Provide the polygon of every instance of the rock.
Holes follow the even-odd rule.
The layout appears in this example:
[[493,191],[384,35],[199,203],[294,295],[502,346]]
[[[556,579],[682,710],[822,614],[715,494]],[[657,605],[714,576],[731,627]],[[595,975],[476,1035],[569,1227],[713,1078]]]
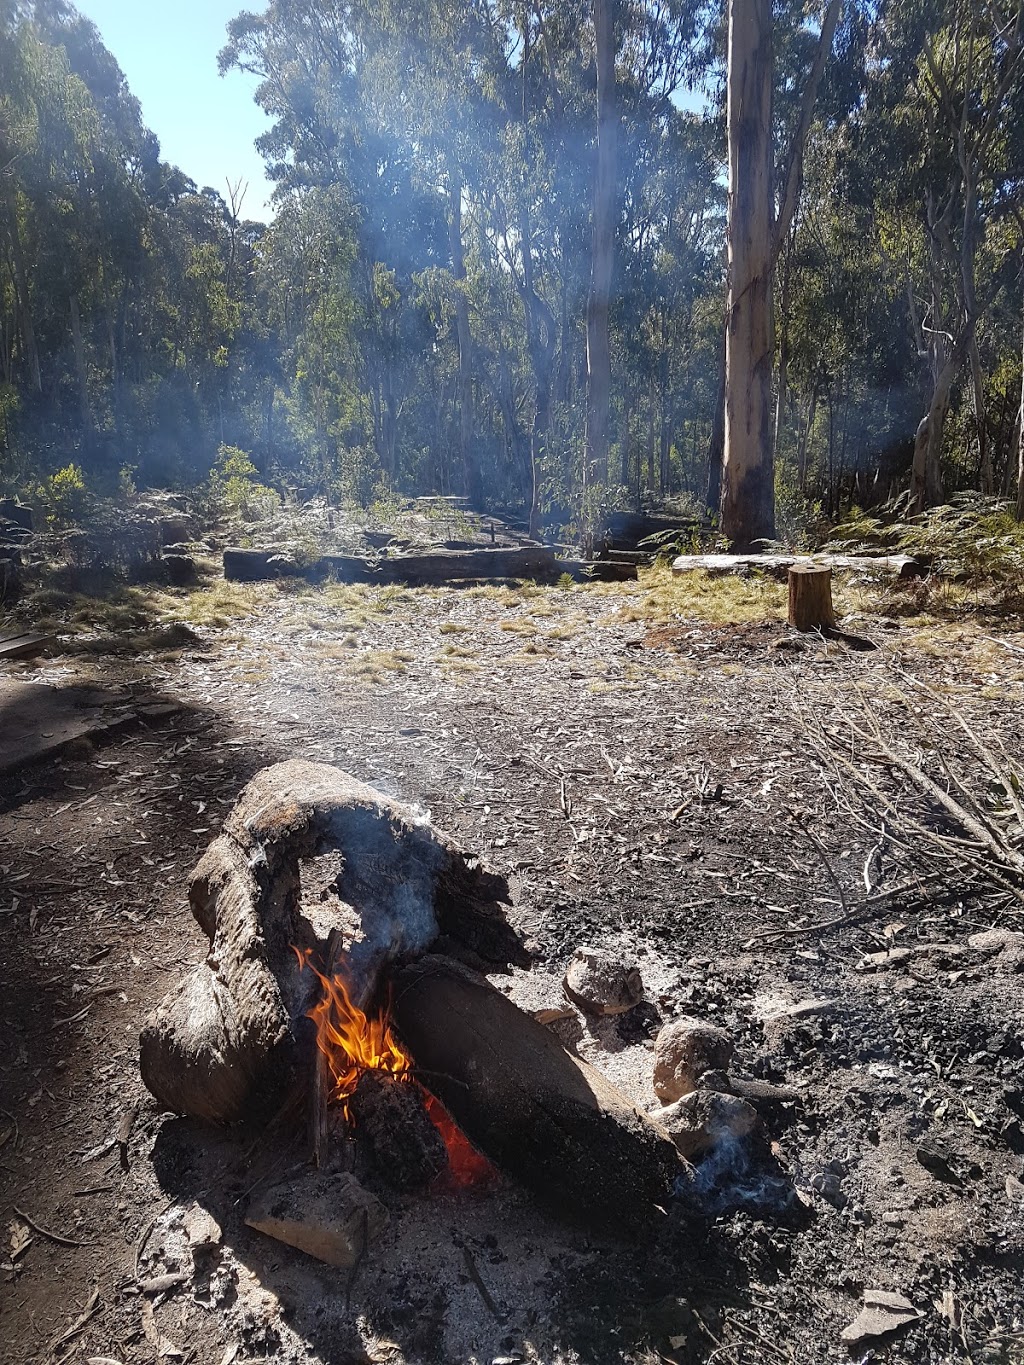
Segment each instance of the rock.
[[974,934],[968,940],[969,947],[976,951],[995,955],[994,964],[1000,972],[1013,974],[1024,970],[1024,932],[1001,928],[996,928]]
[[267,561],[267,566],[274,576],[301,576],[303,571],[297,560],[291,555],[283,553],[270,555]]
[[678,1151],[687,1159],[699,1158],[725,1141],[740,1139],[752,1132],[759,1122],[757,1111],[746,1101],[734,1095],[701,1089],[691,1092],[652,1116],[667,1131]]
[[882,1336],[908,1325],[922,1316],[912,1303],[900,1294],[874,1289],[865,1289],[863,1295],[864,1306],[854,1321],[844,1329],[841,1335],[842,1341],[853,1348],[872,1338]]
[[249,1208],[245,1221],[247,1225],[328,1264],[344,1269],[351,1268],[364,1252],[367,1244],[382,1231],[389,1221],[387,1209],[349,1173],[310,1173],[271,1188],[258,1195]]
[[1007,1197],[1011,1202],[1024,1202],[1024,1182],[1011,1174],[1008,1174],[1005,1180],[1005,1189]]
[[916,1156],[919,1163],[936,1178],[953,1185],[959,1186],[963,1183],[959,1175],[952,1165],[950,1154],[938,1140],[930,1139],[921,1143],[916,1150]]
[[668,1023],[659,1033],[655,1045],[654,1090],[663,1103],[670,1104],[696,1089],[698,1081],[707,1070],[727,1071],[734,1052],[734,1042],[724,1029],[691,1017],[682,1016]]
[[846,1205],[847,1199],[842,1189],[841,1177],[833,1172],[824,1171],[814,1174],[810,1181],[810,1188],[834,1208],[841,1209]]
[[161,546],[167,546],[183,543],[189,543],[193,536],[193,525],[190,517],[186,515],[162,516],[158,522]]
[[603,950],[592,948],[583,948],[578,950],[568,965],[563,985],[566,994],[578,1007],[586,1012],[601,1016],[622,1014],[633,1008],[643,1000],[644,990],[640,972],[635,964]]
[[196,1205],[185,1211],[183,1222],[185,1232],[193,1252],[209,1251],[220,1245],[222,1238],[222,1230],[215,1218],[206,1210]]
[[173,586],[186,586],[195,582],[197,575],[197,567],[193,557],[183,554],[164,554],[161,561],[169,581]]

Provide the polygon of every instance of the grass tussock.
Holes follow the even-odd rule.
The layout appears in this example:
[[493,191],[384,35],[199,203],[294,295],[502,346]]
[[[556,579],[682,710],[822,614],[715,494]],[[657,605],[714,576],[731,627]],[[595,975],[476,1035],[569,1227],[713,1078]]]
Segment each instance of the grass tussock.
[[414,656],[404,651],[381,649],[365,650],[349,662],[348,671],[354,678],[371,683],[384,681],[391,675],[405,672],[407,665],[414,661]]
[[677,620],[696,620],[715,625],[725,625],[786,619],[787,592],[786,585],[760,574],[744,577],[737,575],[713,577],[702,570],[674,576],[668,566],[657,565],[641,574],[639,592],[630,584],[623,593],[620,585],[602,585],[607,588],[620,588],[619,594],[605,592],[600,595],[606,599],[618,597],[626,599],[606,618],[607,623],[642,622],[653,624],[667,624]]

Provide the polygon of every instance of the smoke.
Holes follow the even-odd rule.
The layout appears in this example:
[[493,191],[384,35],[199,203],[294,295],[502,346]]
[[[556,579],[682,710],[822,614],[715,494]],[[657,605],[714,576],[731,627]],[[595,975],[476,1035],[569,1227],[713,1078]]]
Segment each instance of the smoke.
[[791,1211],[799,1202],[793,1182],[781,1169],[770,1154],[746,1138],[724,1137],[696,1168],[694,1176],[686,1182],[677,1181],[676,1193],[708,1216],[715,1217],[742,1209],[762,1217],[779,1216]]

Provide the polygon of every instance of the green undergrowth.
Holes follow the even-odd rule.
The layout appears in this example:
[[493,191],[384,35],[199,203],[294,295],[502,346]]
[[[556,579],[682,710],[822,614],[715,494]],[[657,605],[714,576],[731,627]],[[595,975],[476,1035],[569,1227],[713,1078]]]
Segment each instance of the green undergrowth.
[[975,610],[994,612],[1019,610],[1024,601],[1024,524],[1015,520],[1013,505],[1006,500],[973,493],[954,494],[949,503],[913,517],[904,516],[904,499],[869,514],[856,510],[834,530],[825,550],[850,554],[906,554],[920,558],[930,571],[926,580],[891,582],[878,591],[879,609],[892,614],[960,615]]

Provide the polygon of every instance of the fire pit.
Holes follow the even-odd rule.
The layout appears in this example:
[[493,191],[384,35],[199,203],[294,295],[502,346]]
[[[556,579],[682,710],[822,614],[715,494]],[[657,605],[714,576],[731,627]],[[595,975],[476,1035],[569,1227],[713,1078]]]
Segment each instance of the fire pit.
[[[248,1215],[249,1223],[338,1265],[356,1261],[386,1215],[371,1191],[378,1181],[409,1190],[485,1184],[501,1174],[516,1179],[561,1212],[613,1231],[634,1234],[648,1231],[692,1172],[662,1128],[491,984],[486,975],[530,965],[530,957],[506,918],[507,884],[413,812],[327,765],[291,761],[266,769],[251,781],[192,876],[188,895],[193,914],[211,942],[207,961],[161,1003],[141,1031],[141,1069],[147,1087],[166,1108],[213,1122],[299,1128],[307,1115],[312,1172],[296,1185],[261,1191]],[[313,859],[330,859],[332,876],[314,901],[304,892],[302,870]],[[328,1247],[316,1230],[326,1210],[343,1233]]]

